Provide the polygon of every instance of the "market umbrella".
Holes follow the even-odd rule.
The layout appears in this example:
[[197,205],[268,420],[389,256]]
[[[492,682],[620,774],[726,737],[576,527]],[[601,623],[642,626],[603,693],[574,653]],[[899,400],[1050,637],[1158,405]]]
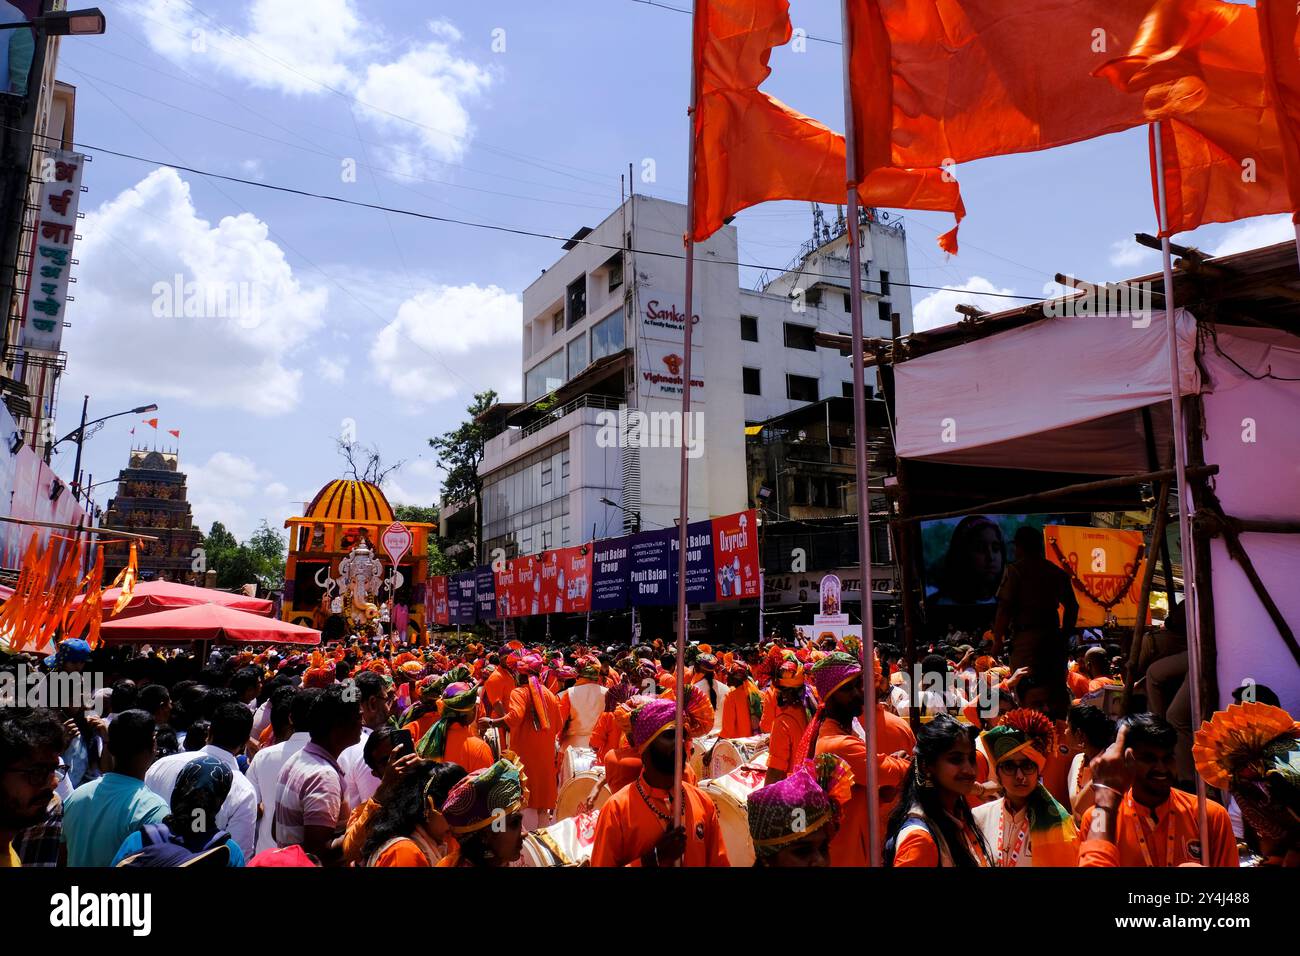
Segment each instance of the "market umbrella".
[[123,620],[117,619],[105,621],[101,628],[101,638],[106,642],[182,643],[195,641],[222,642],[232,644],[255,643],[287,644],[313,646],[320,645],[321,635],[319,631],[217,604],[204,604],[140,615]]
[[[220,605],[266,617],[272,616],[274,604],[269,600],[166,581],[151,581],[137,584],[126,608],[111,618],[117,620],[197,605],[210,604]],[[102,592],[102,606],[106,622],[121,593],[121,588],[114,588]]]

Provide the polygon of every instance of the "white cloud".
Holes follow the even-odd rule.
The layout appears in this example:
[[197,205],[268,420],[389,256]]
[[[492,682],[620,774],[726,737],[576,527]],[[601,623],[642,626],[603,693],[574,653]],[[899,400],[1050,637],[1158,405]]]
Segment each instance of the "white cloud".
[[251,459],[220,450],[210,456],[206,463],[188,466],[186,470],[190,501],[197,525],[206,532],[214,521],[219,521],[239,539],[243,540],[251,534],[261,516],[253,514],[249,507],[267,477]]
[[495,286],[482,287],[474,284],[462,286],[436,286],[423,291],[401,303],[395,319],[379,332],[369,354],[375,375],[396,397],[412,410],[458,396],[468,399],[475,392],[492,388],[506,401],[517,401],[520,393],[520,350],[522,331],[522,304],[519,298]]
[[1225,232],[1210,254],[1214,256],[1222,256],[1254,249],[1287,241],[1294,241],[1296,237],[1294,226],[1288,214],[1266,217],[1259,217],[1236,224]]
[[[357,115],[405,146],[417,147],[444,161],[462,157],[473,132],[467,105],[491,86],[495,72],[454,51],[463,35],[449,22],[437,19],[427,23],[428,36],[397,43],[378,34],[373,19],[363,22],[352,0],[253,0],[243,21],[217,22],[178,0],[132,0],[128,7],[158,24],[146,33],[154,50],[187,68],[208,68],[234,77],[253,87],[301,97],[333,96],[336,91],[358,99]],[[397,165],[400,172],[414,174],[423,164],[399,152],[384,165]]]
[[421,458],[407,463],[400,469],[392,474],[385,483],[384,490],[386,496],[394,506],[402,504],[429,506],[437,503],[440,499],[443,473],[439,470],[433,460]]
[[[173,169],[161,168],[87,215],[79,248],[79,280],[66,341],[79,355],[94,355],[94,392],[108,396],[184,400],[199,406],[230,408],[261,417],[285,413],[299,405],[303,372],[294,355],[321,326],[329,292],[323,287],[305,287],[299,282],[264,222],[247,213],[223,218],[214,226],[198,216],[187,185]],[[83,363],[71,372],[74,377],[91,373]]]
[[922,299],[913,309],[914,330],[920,332],[956,323],[963,317],[954,310],[956,305],[972,305],[990,312],[1000,312],[1015,305],[1015,300],[991,296],[987,293],[1014,294],[1014,289],[998,287],[983,277],[974,276],[957,287],[934,292]]
[[347,357],[336,359],[325,356],[317,357],[316,368],[317,375],[324,381],[330,384],[340,384],[345,380],[347,364]]
[[1110,247],[1109,264],[1117,268],[1133,268],[1150,263],[1159,255],[1156,251],[1140,245],[1130,237],[1113,242]]
[[267,485],[263,491],[264,496],[269,499],[287,499],[288,493],[288,487],[284,484],[280,482],[273,482]]

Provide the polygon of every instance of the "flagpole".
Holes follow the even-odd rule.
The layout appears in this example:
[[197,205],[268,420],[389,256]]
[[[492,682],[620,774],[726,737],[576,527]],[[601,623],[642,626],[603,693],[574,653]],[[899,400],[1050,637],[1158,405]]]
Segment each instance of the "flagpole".
[[879,787],[877,753],[875,659],[871,573],[869,473],[868,469],[862,300],[860,230],[857,185],[859,178],[856,153],[856,134],[851,79],[852,35],[848,0],[842,0],[842,13],[848,233],[849,237],[851,321],[853,364],[854,431],[857,501],[859,514],[858,527],[859,560],[861,573],[861,612],[863,632],[861,658],[864,699],[862,722],[866,738],[866,762],[867,830],[870,867],[881,866]]
[[689,464],[687,434],[691,419],[690,406],[691,396],[694,271],[695,250],[694,233],[696,115],[698,100],[696,60],[699,53],[699,36],[707,0],[696,0],[692,23],[692,37],[688,153],[688,171],[685,245],[684,344],[680,465],[678,587],[677,611],[678,625],[675,670],[676,715],[675,720],[676,750],[674,764],[673,827],[683,827],[684,813],[683,770],[686,744],[684,738],[685,681],[684,664],[688,618],[686,579],[689,505]]
[[[1198,597],[1196,593],[1195,550],[1187,504],[1188,486],[1186,476],[1186,443],[1180,386],[1181,382],[1177,339],[1172,266],[1164,172],[1161,123],[1157,120],[1152,126],[1156,167],[1156,180],[1163,263],[1163,285],[1171,386],[1171,402],[1179,528],[1183,569],[1184,606],[1188,656],[1188,675],[1193,730],[1199,726],[1203,717],[1201,694],[1201,650],[1199,636]],[[1208,858],[1209,837],[1206,782],[1198,772],[1195,776],[1200,841],[1203,861]],[[1172,596],[1172,580],[1169,585]]]
[[1298,263],[1300,260],[1300,221],[1295,221],[1294,226],[1296,239],[1295,239]]

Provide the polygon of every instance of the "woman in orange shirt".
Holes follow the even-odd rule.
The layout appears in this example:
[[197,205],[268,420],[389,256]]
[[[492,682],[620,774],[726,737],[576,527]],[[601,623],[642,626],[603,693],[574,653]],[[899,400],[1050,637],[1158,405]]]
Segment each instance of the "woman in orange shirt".
[[368,821],[369,832],[361,855],[369,867],[433,867],[456,846],[440,809],[450,791],[468,775],[459,765],[448,763],[419,763],[401,778],[391,793],[375,792],[376,807]]
[[965,797],[976,783],[975,730],[944,714],[939,714],[921,728],[912,763],[901,798],[890,817],[885,848],[885,864],[896,867],[992,867],[992,855],[982,834],[975,824]]

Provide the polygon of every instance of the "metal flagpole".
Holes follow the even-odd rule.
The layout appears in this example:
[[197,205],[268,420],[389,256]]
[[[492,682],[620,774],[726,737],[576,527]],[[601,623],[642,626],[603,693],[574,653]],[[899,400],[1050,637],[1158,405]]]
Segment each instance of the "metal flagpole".
[[700,52],[700,37],[707,0],[696,0],[693,19],[688,154],[687,215],[684,305],[684,344],[680,470],[678,585],[678,626],[675,669],[676,718],[675,723],[676,745],[673,797],[673,827],[683,827],[684,814],[683,769],[685,751],[684,728],[685,684],[684,660],[689,622],[686,593],[686,579],[689,506],[689,461],[686,437],[691,419],[692,338],[694,320],[693,305],[695,244],[694,240],[696,113],[698,105],[696,59]]
[[1294,222],[1295,230],[1297,255],[1299,261],[1300,259],[1300,221]]
[[[1194,549],[1187,503],[1189,491],[1185,472],[1186,440],[1182,407],[1172,268],[1164,174],[1161,123],[1157,120],[1152,126],[1156,166],[1156,179],[1162,254],[1166,325],[1170,369],[1172,422],[1180,538],[1183,570],[1184,609],[1187,635],[1188,671],[1186,679],[1190,684],[1190,701],[1193,729],[1199,727],[1203,716],[1201,694],[1201,657]],[[1195,775],[1198,812],[1198,824],[1203,860],[1209,852],[1209,838],[1206,783],[1199,773]]]
[[874,674],[875,656],[871,580],[869,469],[868,471],[862,301],[860,231],[857,185],[859,177],[856,155],[856,137],[851,80],[852,38],[848,0],[842,0],[842,16],[848,225],[850,268],[851,325],[853,358],[854,429],[858,522],[859,561],[861,572],[861,611],[863,634],[861,653],[864,706],[862,720],[866,738],[866,760],[867,826],[870,867],[881,866],[881,847],[879,841],[879,770],[877,762],[876,692]]

